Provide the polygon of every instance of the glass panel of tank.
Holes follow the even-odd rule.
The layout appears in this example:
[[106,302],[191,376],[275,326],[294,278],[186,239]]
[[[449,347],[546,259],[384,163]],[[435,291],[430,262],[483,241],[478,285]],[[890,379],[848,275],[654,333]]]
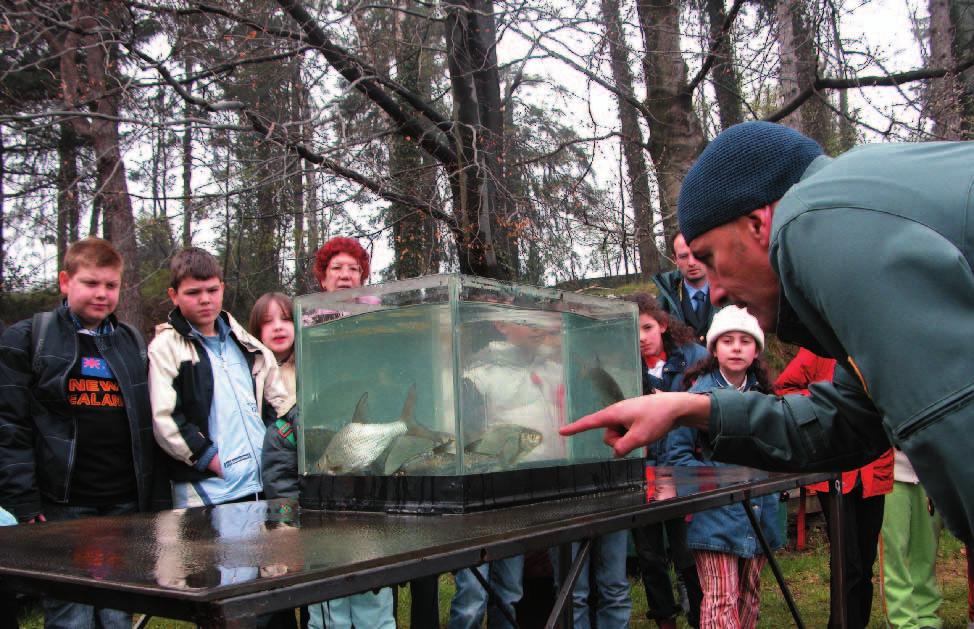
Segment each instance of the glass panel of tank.
[[605,460],[613,456],[595,432],[570,438],[558,436],[558,427],[619,399],[641,393],[635,304],[452,274],[426,277],[360,288],[298,297],[295,308],[300,424],[299,470],[303,474],[370,476],[453,476]]

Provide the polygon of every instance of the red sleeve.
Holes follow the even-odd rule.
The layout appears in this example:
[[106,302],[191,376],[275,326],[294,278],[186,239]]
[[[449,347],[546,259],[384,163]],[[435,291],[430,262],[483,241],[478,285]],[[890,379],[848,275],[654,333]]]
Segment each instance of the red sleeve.
[[835,366],[835,360],[820,357],[802,347],[792,361],[788,364],[776,380],[774,384],[775,393],[779,395],[798,393],[808,395],[808,385],[814,382],[831,380]]

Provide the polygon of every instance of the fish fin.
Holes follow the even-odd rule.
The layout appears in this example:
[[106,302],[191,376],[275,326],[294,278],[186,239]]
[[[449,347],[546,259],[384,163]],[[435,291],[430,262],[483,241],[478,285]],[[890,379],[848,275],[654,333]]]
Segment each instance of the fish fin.
[[437,438],[436,433],[418,423],[415,419],[416,391],[416,385],[414,382],[410,387],[399,419],[405,424],[409,435],[421,437],[435,441]]
[[362,423],[367,419],[367,414],[368,392],[364,392],[359,399],[355,407],[351,421],[351,422]]
[[601,367],[595,367],[590,370],[588,375],[596,389],[600,393],[604,400],[606,400],[611,404],[626,399],[618,383],[606,370]]
[[519,453],[519,439],[508,439],[505,443],[500,452],[497,458],[507,467],[513,464]]
[[403,421],[408,425],[414,424],[415,417],[416,386],[414,382],[410,387],[399,419]]

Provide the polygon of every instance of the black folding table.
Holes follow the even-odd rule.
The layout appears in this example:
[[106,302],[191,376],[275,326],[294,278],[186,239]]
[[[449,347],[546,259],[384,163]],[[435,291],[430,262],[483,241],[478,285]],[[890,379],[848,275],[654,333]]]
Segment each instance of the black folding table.
[[[157,616],[189,620],[208,627],[253,627],[256,615],[344,596],[558,545],[567,560],[571,542],[583,542],[575,562],[560,560],[562,588],[549,624],[571,625],[570,592],[591,539],[613,531],[627,529],[824,480],[835,480],[832,474],[775,474],[739,467],[656,468],[644,491],[617,491],[461,515],[415,515],[300,510],[294,501],[280,500],[232,504],[154,513],[0,528],[0,576],[7,588]],[[841,580],[840,557],[841,540],[833,539],[832,564]],[[834,614],[841,617],[844,606],[839,586],[832,599]]]

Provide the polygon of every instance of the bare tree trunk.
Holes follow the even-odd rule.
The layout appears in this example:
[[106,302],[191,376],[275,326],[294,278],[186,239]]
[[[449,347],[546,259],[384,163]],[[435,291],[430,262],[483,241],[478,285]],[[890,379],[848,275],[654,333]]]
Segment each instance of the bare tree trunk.
[[[950,74],[941,79],[933,79],[930,84],[928,109],[934,124],[934,133],[946,140],[968,140],[974,137],[974,72],[969,69],[960,75]],[[929,0],[930,19],[929,38],[932,65],[936,67],[954,67],[965,53],[969,55],[974,45],[974,0]]]
[[313,257],[319,248],[320,236],[318,216],[320,211],[317,205],[317,192],[315,172],[309,168],[306,172],[305,178],[306,182],[306,215],[308,220],[307,237],[307,264],[306,269],[296,290],[300,293],[302,286],[306,292],[314,291],[314,277],[307,270],[313,262]]
[[[856,140],[856,130],[851,118],[848,94],[848,90],[839,90],[839,108],[840,114],[838,124],[838,144],[836,152],[841,153],[849,150],[855,146]],[[834,47],[834,54],[839,67],[839,77],[847,79],[845,56],[839,31],[839,17],[836,9],[831,6],[829,18],[832,28]]]
[[[92,126],[92,137],[96,159],[96,167],[99,185],[98,195],[102,200],[104,221],[113,242],[126,262],[123,274],[123,291],[116,314],[139,329],[143,326],[142,305],[139,289],[140,281],[133,210],[128,192],[124,166],[120,150],[117,124],[113,121],[102,121],[94,120]],[[116,111],[109,115],[118,115]]]
[[[293,211],[294,267],[295,280],[294,285],[295,291],[302,287],[306,266],[304,223],[305,216],[304,212],[305,208],[303,166],[303,161],[299,156],[295,155],[289,158],[291,171],[290,181],[292,197],[291,204]],[[306,128],[307,113],[305,89],[301,76],[301,57],[294,59],[293,77],[291,84],[291,101],[292,118],[301,121],[300,127],[301,139],[303,143],[307,143]]]
[[[123,275],[123,288],[117,312],[118,316],[139,328],[143,327],[142,305],[139,290],[140,280],[133,210],[128,192],[125,167],[121,156],[118,126],[118,92],[107,88],[117,46],[119,24],[114,21],[123,19],[127,12],[116,2],[83,2],[79,0],[71,4],[71,28],[57,34],[47,30],[44,37],[60,57],[60,76],[65,104],[68,109],[78,111],[79,115],[70,119],[77,133],[90,142],[95,154],[97,181],[92,219],[93,233],[97,223],[99,209],[103,215],[103,228],[126,262]],[[88,118],[77,104],[85,100],[98,115]],[[85,52],[84,62],[85,78],[83,82],[79,64],[79,53],[82,48]]]
[[[619,112],[623,154],[629,179],[635,226],[635,239],[639,252],[640,271],[645,279],[649,279],[660,270],[660,259],[655,237],[655,217],[649,186],[648,170],[643,152],[643,139],[637,111],[627,99],[617,95],[617,104]],[[613,79],[619,90],[633,97],[633,78],[629,63],[629,54],[620,23],[618,0],[602,0],[601,7],[609,48]]]
[[742,105],[741,81],[735,66],[734,52],[730,32],[722,32],[722,28],[727,17],[724,0],[706,0],[710,40],[720,42],[714,53],[718,58],[711,71],[711,76],[719,109],[721,128],[725,129],[744,120]]
[[5,219],[5,195],[4,182],[6,177],[5,162],[5,150],[2,125],[0,128],[0,309],[3,305],[4,297],[7,292],[7,287],[5,283],[5,264],[7,247],[4,235]]
[[456,121],[453,132],[458,161],[457,168],[450,176],[455,211],[459,219],[463,240],[458,247],[459,263],[463,272],[499,279],[516,278],[518,263],[512,237],[503,226],[499,216],[503,211],[498,192],[498,185],[502,180],[502,172],[498,157],[503,135],[503,127],[498,70],[495,51],[495,33],[492,2],[488,0],[451,0],[446,3],[446,43]]
[[[126,172],[120,149],[120,141],[117,122],[108,119],[92,118],[89,128],[95,156],[98,186],[97,195],[101,198],[105,225],[108,229],[113,241],[126,262],[123,275],[123,291],[116,314],[138,328],[143,327],[142,303],[139,291],[140,279],[133,209],[127,187]],[[109,52],[100,41],[87,49],[88,80],[100,97],[97,101],[97,112],[110,117],[118,117],[117,100],[107,95],[105,83]]]
[[[960,60],[965,54],[969,56],[974,49],[974,0],[951,0],[951,14],[955,25],[954,40],[954,47],[955,59]],[[962,85],[961,104],[964,119],[962,123],[963,136],[965,140],[974,139],[974,69],[969,68],[958,75]]]
[[[189,101],[185,101],[184,108],[184,116],[187,121],[183,131],[181,144],[182,152],[182,180],[183,196],[182,207],[183,211],[182,224],[182,247],[188,247],[192,245],[192,231],[193,211],[192,192],[193,144],[192,139],[193,129],[192,122],[189,121],[193,114],[193,107]],[[192,74],[194,63],[187,57],[184,61],[184,73],[188,76]]]
[[[404,203],[392,203],[389,208],[389,216],[392,223],[392,236],[395,259],[396,278],[401,279],[439,272],[439,246],[435,222],[432,217]],[[395,37],[396,45],[394,51],[398,83],[427,100],[431,91],[431,79],[430,70],[432,63],[427,51],[431,21],[401,12],[395,14]],[[427,200],[436,196],[432,165],[428,163],[416,142],[398,135],[391,138],[389,169],[397,188],[416,198]],[[413,10],[419,10],[420,6],[416,5]],[[404,7],[408,3],[400,2]]]
[[655,166],[660,190],[661,210],[667,245],[671,250],[673,239],[678,232],[676,213],[679,191],[683,178],[707,143],[700,122],[692,104],[692,95],[687,89],[687,68],[681,53],[679,24],[680,0],[637,0],[637,10],[646,52],[643,63],[647,93],[646,105],[650,114],[646,120],[650,130],[650,152]]
[[71,124],[60,123],[59,127],[60,135],[58,146],[59,168],[58,172],[57,221],[57,255],[58,269],[63,268],[64,255],[69,244],[77,240],[79,236],[80,201],[78,186],[79,177],[77,163],[77,153],[80,141]]
[[231,245],[232,241],[231,205],[230,184],[231,171],[232,147],[230,132],[228,129],[224,133],[224,145],[226,148],[226,159],[224,165],[223,175],[226,187],[224,194],[224,228],[225,240],[223,266],[224,275],[226,278],[229,274],[232,257]]
[[93,236],[98,236],[98,227],[102,219],[101,204],[101,196],[96,196],[92,199],[91,210],[89,221],[88,235]]
[[[777,0],[778,37],[780,61],[780,82],[783,102],[788,102],[809,86],[813,85],[818,75],[818,62],[816,30],[808,13],[808,0]],[[830,112],[823,100],[824,96],[816,93],[795,112],[783,119],[782,123],[795,129],[814,139],[827,149],[831,146],[832,128]]]
[[[299,0],[276,0],[303,29],[308,39],[337,71],[384,112],[397,126],[397,133],[417,143],[444,168],[449,182],[453,204],[453,216],[448,216],[426,203],[424,209],[444,221],[457,241],[459,269],[465,273],[504,279],[514,278],[518,270],[517,241],[507,214],[508,201],[504,192],[501,158],[503,131],[498,69],[495,50],[496,36],[492,0],[451,0],[443,5],[447,55],[455,116],[448,120],[429,102],[403,88],[378,80],[374,69],[332,42]],[[375,181],[367,186],[374,191],[381,188]]]
[[[257,276],[245,286],[238,283],[238,289],[235,303],[241,303],[240,298],[255,300],[262,293],[278,285],[280,276],[278,231],[281,224],[280,199],[287,196],[280,186],[272,185],[262,185],[256,188],[254,213],[256,218],[249,220],[244,216],[243,207],[238,214],[238,229],[237,272],[239,277],[246,270],[256,271]],[[272,180],[272,174],[268,172],[273,162],[271,146],[266,144],[256,146],[254,153],[258,163],[262,166],[257,169],[258,180]],[[247,256],[252,262],[245,265],[242,259],[244,253],[241,245],[246,234],[247,241]],[[244,234],[244,229],[254,231]]]
[[[789,102],[797,96],[800,90],[795,28],[791,7],[793,0],[777,0],[776,5],[777,29],[777,37],[779,49],[779,85],[782,102]],[[781,123],[800,131],[802,126],[800,112],[796,111],[782,119]]]

